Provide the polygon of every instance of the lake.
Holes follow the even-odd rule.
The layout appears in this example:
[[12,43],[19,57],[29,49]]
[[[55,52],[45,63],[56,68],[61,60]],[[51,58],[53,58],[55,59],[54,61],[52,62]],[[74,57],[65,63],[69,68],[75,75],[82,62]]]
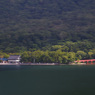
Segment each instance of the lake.
[[65,66],[0,66],[0,95],[93,95],[95,92],[95,65],[76,66],[63,65]]

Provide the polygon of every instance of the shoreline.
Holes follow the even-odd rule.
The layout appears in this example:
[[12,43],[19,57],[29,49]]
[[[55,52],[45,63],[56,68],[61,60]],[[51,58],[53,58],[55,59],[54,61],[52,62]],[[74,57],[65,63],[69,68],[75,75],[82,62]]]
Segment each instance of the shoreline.
[[8,65],[13,65],[17,66],[28,65],[45,65],[49,66],[50,64],[50,66],[55,65],[62,65],[60,66],[65,65],[74,65],[72,66],[77,65],[95,65],[95,64],[65,64],[53,63],[0,63],[0,65],[5,65],[3,66]]
[[17,66],[24,65],[61,65],[57,63],[0,63],[0,65],[19,65]]

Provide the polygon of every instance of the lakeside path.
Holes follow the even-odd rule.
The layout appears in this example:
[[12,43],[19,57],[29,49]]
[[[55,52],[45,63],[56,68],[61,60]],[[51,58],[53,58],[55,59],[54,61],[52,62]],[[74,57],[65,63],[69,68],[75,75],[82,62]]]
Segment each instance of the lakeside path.
[[13,63],[15,64],[9,63],[0,63],[0,65],[19,65],[17,64]]
[[[64,64],[52,63],[0,63],[0,65],[12,65],[16,66],[29,65],[48,65],[46,66],[51,65],[62,65],[60,66],[65,65],[87,65],[87,64]],[[89,64],[88,65],[92,65],[93,64]],[[93,65],[95,65],[94,63]]]
[[0,63],[0,65],[59,65],[61,64],[55,63]]

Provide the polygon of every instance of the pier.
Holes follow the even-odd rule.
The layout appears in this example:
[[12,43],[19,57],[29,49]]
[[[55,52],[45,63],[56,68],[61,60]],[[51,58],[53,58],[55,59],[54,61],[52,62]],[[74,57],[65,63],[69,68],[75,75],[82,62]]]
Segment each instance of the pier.
[[76,61],[74,62],[85,63],[88,65],[92,65],[95,64],[95,59],[85,59],[87,60],[82,60]]

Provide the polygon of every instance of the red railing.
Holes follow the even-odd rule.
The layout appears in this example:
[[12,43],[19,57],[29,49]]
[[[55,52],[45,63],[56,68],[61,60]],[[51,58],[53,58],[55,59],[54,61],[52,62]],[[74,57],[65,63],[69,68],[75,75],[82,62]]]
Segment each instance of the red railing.
[[89,64],[95,64],[95,59],[89,59],[85,60],[79,60],[74,62],[77,62]]

